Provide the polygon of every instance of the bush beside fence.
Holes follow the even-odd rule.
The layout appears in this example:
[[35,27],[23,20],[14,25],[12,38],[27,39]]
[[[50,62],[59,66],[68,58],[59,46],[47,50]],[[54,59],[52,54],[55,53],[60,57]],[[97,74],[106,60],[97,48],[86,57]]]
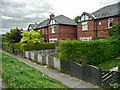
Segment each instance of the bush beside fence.
[[60,46],[61,58],[62,60],[66,60],[73,61],[80,63],[83,62],[83,61],[88,63],[89,64],[99,64],[104,61],[113,59],[117,57],[119,55],[120,51],[120,41],[110,40],[98,40],[94,41],[88,41],[90,42],[86,41],[65,41],[61,42]]

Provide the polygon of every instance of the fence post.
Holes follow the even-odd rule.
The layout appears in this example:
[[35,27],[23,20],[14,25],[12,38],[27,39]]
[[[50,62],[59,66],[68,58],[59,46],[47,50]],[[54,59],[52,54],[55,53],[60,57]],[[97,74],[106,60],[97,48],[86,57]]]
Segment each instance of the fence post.
[[102,86],[102,68],[100,63],[99,66],[99,85]]

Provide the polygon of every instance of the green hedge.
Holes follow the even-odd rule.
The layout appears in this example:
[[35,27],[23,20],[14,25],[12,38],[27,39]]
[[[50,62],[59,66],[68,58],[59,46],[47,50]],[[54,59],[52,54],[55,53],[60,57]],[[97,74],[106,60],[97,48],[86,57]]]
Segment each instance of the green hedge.
[[42,50],[51,49],[55,49],[55,43],[50,43],[36,44],[27,44],[23,43],[25,44],[15,43],[3,43],[3,46],[4,50],[8,49],[8,47],[12,47],[12,48],[26,51],[35,50]]
[[4,43],[3,44],[3,50],[8,51],[9,49],[9,44],[10,43],[6,42]]
[[51,49],[55,49],[55,43],[45,43],[43,44],[21,44],[21,50],[27,51],[32,50],[42,50]]
[[113,59],[114,58],[118,56],[120,52],[120,41],[110,40],[103,40],[87,41],[80,41],[74,40],[76,41],[65,41],[61,42],[60,47],[61,56],[61,60],[66,60],[75,61],[79,63],[82,63],[80,62],[84,61],[89,64],[99,64],[104,61]]
[[118,71],[120,71],[120,61],[118,64]]

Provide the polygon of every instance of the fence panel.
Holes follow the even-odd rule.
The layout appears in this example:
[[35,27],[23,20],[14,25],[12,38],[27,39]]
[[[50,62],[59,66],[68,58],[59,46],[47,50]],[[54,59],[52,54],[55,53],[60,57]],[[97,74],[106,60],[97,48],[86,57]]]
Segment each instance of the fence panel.
[[120,72],[114,71],[102,71],[102,82],[101,80],[102,87],[109,88],[111,87],[110,84],[119,83],[120,85],[120,80],[119,82],[120,78]]
[[71,75],[78,78],[83,79],[83,69],[82,65],[79,64],[74,62],[71,62],[71,68],[70,72],[71,70]]
[[69,61],[61,61],[61,70],[68,74],[71,74],[71,62]]

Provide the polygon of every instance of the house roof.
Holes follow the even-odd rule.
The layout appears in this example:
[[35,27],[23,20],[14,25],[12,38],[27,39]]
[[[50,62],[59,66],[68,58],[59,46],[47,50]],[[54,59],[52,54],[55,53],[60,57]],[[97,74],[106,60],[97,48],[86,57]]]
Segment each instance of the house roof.
[[38,29],[42,27],[46,27],[49,22],[49,19],[45,20],[41,22],[34,27],[34,29]]
[[60,15],[52,18],[56,20],[55,21],[59,24],[70,25],[77,25],[74,20],[71,19],[63,15]]
[[28,29],[28,31],[31,26],[32,30],[35,26],[35,24],[29,24]]
[[108,17],[119,15],[120,15],[120,2],[118,3],[106,6],[92,13],[96,18],[96,19]]

